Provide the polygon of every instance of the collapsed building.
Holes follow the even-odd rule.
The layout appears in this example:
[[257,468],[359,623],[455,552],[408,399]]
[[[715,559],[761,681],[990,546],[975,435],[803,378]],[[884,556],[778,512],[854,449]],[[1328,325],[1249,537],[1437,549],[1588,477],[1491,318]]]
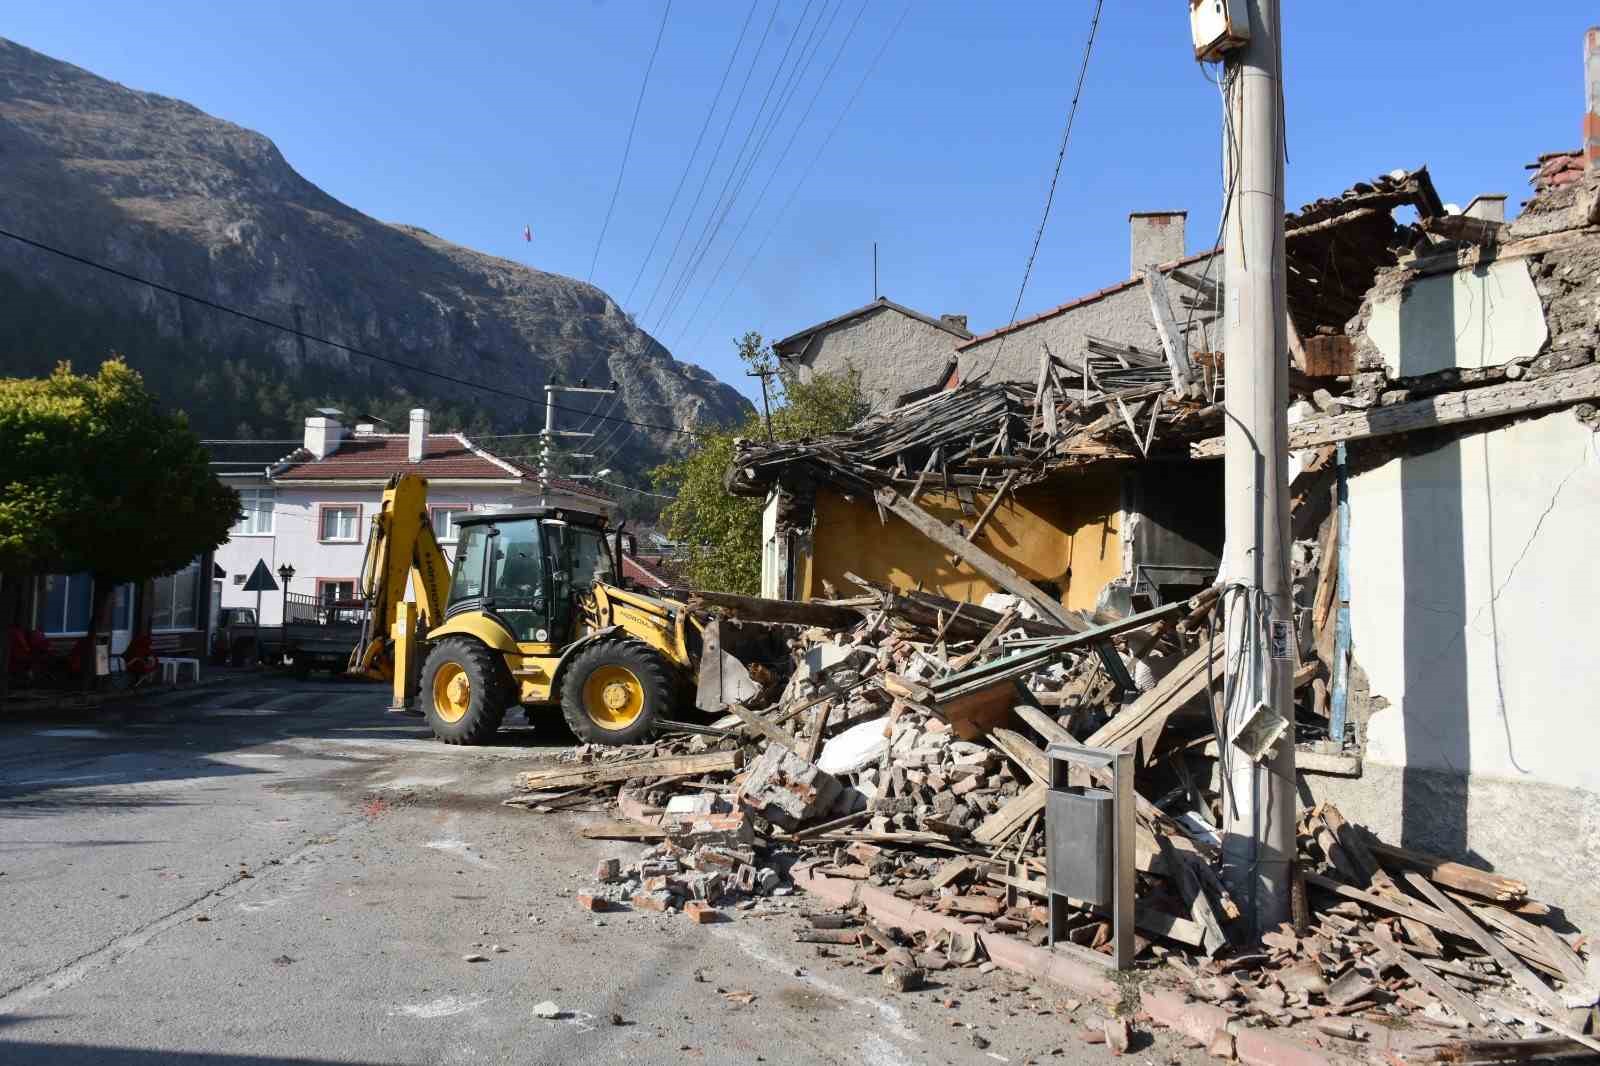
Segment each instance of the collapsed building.
[[[1600,574],[1582,562],[1584,538],[1600,516],[1595,400],[1600,399],[1600,176],[1563,152],[1536,163],[1535,195],[1515,222],[1503,221],[1503,197],[1481,197],[1465,212],[1446,212],[1425,170],[1389,174],[1303,208],[1286,219],[1291,354],[1290,448],[1299,658],[1295,681],[1303,801],[1335,800],[1347,815],[1406,847],[1516,870],[1581,927],[1600,924],[1589,881],[1600,864],[1600,776],[1590,756],[1600,738],[1589,704],[1600,669],[1570,638],[1600,594]],[[763,594],[794,599],[839,599],[867,590],[915,590],[965,604],[1008,595],[1034,616],[1075,631],[1186,598],[1215,583],[1222,553],[1222,393],[1227,375],[1214,324],[1226,297],[1211,253],[1143,268],[1138,277],[961,345],[945,387],[833,436],[800,442],[742,444],[727,477],[730,492],[766,499]],[[1119,683],[1146,687],[1163,666],[1131,658]]]

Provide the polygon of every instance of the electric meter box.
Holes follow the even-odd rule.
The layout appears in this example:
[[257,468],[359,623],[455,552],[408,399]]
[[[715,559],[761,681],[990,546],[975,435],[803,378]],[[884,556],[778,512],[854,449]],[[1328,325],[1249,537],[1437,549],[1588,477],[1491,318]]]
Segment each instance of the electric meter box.
[[1190,0],[1190,13],[1191,29],[1196,58],[1202,61],[1219,61],[1224,54],[1241,46],[1250,39],[1248,0]]

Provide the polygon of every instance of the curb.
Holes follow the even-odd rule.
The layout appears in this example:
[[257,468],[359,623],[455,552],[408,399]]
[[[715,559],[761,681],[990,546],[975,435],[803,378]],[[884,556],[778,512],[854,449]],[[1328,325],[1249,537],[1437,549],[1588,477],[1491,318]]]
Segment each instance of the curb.
[[[1064,986],[1075,993],[1109,1006],[1120,1001],[1122,988],[1096,967],[1001,934],[982,932],[955,919],[922,909],[881,889],[854,880],[824,878],[812,868],[790,873],[798,887],[835,907],[862,905],[876,919],[902,928],[927,932],[944,931],[977,932],[987,956],[1000,967]],[[1269,1032],[1238,1026],[1229,1012],[1210,1004],[1187,1000],[1182,994],[1168,989],[1140,990],[1140,1010],[1154,1022],[1208,1046],[1220,1032],[1232,1036],[1237,1059],[1248,1066],[1334,1066],[1334,1060],[1319,1050]]]

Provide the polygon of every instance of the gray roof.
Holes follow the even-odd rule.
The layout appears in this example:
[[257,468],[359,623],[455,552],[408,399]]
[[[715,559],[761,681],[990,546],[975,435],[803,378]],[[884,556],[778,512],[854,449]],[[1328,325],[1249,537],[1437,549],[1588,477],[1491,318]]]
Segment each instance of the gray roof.
[[880,297],[873,302],[806,328],[775,342],[772,348],[781,355],[790,354],[785,350],[802,344],[812,335],[881,309],[890,309],[951,334],[963,340],[970,339],[973,335],[970,331],[934,316],[930,316],[890,300],[885,297]]

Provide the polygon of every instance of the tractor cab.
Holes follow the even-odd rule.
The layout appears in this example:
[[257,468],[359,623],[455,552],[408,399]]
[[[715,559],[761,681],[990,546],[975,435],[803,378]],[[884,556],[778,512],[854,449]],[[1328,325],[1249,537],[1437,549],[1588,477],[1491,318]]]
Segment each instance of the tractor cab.
[[458,539],[445,619],[477,610],[495,619],[514,635],[517,642],[563,646],[576,637],[583,618],[582,601],[590,595],[595,579],[614,583],[616,564],[605,515],[562,508],[531,509],[466,515],[457,519]]

